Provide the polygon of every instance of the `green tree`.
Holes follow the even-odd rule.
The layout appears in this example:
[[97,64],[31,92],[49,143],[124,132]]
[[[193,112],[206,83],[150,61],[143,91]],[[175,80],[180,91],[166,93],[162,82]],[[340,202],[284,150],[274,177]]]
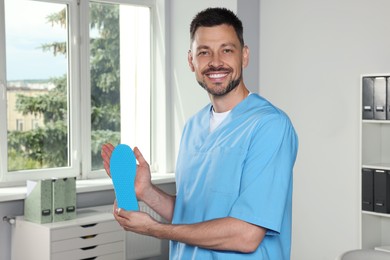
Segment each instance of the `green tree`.
[[[92,147],[92,163],[94,170],[102,167],[100,152],[101,145],[106,142],[119,143],[120,136],[119,131],[120,127],[119,84],[120,80],[119,67],[119,5],[114,5],[94,3],[90,5],[91,30],[96,31],[98,36],[90,40],[91,93],[91,115],[92,131],[91,135]],[[17,111],[26,114],[44,115],[44,126],[30,131],[12,131],[8,132],[9,140],[9,160],[10,170],[67,166],[68,162],[68,138],[67,130],[68,126],[67,76],[51,79],[55,86],[46,94],[34,97],[19,95],[17,99]],[[54,42],[42,44],[42,51],[49,51],[54,55],[67,55],[66,42]],[[67,20],[65,9],[60,12],[48,16],[47,20],[54,26],[61,26],[66,28]],[[22,155],[26,160],[21,160],[17,155]],[[79,86],[82,88],[90,86]]]
[[[8,135],[8,143],[10,152],[9,157],[11,162],[20,162],[17,164],[10,164],[10,170],[18,170],[36,168],[59,167],[67,165],[67,160],[68,156],[67,149],[63,149],[67,146],[67,111],[66,78],[63,77],[50,80],[57,86],[45,94],[34,97],[32,96],[27,96],[19,94],[17,97],[16,110],[25,115],[30,114],[43,115],[44,127],[40,127],[29,131],[11,131]],[[18,155],[25,159],[26,163],[20,158],[17,159]]]

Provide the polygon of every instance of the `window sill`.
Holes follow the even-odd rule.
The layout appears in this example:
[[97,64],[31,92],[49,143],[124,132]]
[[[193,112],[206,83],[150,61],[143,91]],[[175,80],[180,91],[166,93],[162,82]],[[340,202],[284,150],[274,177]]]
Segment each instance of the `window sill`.
[[[76,184],[76,189],[77,193],[82,193],[100,191],[111,190],[113,189],[112,182],[109,178],[102,178],[100,179],[78,180]],[[0,188],[0,202],[3,202],[19,200],[24,200],[26,196],[26,186],[19,186],[21,187],[16,187]],[[172,172],[171,174],[152,174],[152,183],[155,184],[175,183],[175,176]]]

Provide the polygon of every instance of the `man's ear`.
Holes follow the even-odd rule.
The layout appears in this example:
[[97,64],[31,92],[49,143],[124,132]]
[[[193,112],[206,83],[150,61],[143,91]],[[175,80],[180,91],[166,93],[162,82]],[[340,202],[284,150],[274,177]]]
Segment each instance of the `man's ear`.
[[193,57],[192,52],[190,49],[188,52],[188,63],[190,68],[193,73],[195,70],[193,63]]
[[243,60],[242,67],[245,68],[248,66],[249,62],[249,49],[247,45],[245,45],[242,50],[242,54]]

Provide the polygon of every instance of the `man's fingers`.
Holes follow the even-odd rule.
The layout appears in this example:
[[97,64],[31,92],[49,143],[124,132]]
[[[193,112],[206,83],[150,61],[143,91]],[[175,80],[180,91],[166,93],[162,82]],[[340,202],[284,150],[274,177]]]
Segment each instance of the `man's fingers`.
[[110,177],[111,177],[110,168],[109,162],[105,161],[103,161],[103,165],[105,170],[106,170],[106,172],[109,176]]
[[108,175],[111,177],[110,172],[110,161],[111,155],[115,147],[112,144],[108,143],[102,145],[101,154],[103,161],[103,165]]
[[134,147],[133,151],[136,158],[140,165],[142,165],[147,164],[147,163],[142,154],[138,148],[139,147]]
[[108,158],[112,156],[111,155],[115,147],[110,143],[105,143],[107,144],[103,144],[102,147],[101,154],[103,158],[108,157]]

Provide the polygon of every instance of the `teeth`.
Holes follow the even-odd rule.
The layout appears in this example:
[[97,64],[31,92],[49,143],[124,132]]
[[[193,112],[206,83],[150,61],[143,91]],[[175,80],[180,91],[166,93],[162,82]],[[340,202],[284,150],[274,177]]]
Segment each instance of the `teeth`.
[[210,74],[208,75],[210,79],[211,78],[221,78],[227,75],[226,73],[222,74]]

